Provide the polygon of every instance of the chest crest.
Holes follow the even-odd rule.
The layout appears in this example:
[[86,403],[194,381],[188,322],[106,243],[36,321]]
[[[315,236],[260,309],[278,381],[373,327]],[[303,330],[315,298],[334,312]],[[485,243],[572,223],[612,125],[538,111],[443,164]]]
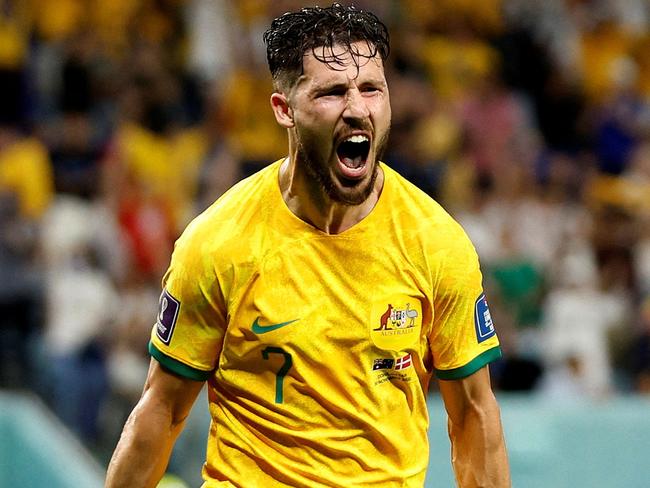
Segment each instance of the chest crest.
[[405,349],[416,344],[419,338],[422,324],[422,309],[420,301],[416,297],[402,296],[393,296],[386,299],[373,303],[370,320],[370,336],[375,346],[385,350],[397,351]]

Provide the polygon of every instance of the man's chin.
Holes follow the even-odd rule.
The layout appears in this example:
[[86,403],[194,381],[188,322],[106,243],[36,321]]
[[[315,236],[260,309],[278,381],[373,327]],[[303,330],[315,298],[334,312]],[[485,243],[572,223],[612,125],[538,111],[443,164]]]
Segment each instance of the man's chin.
[[364,203],[370,196],[374,188],[378,170],[376,165],[362,178],[356,179],[352,179],[339,175],[335,176],[333,181],[327,192],[330,199],[338,203],[349,206],[355,206]]
[[305,145],[298,144],[298,158],[302,163],[308,177],[313,185],[313,190],[320,192],[332,202],[349,206],[359,205],[366,201],[372,193],[378,173],[378,165],[375,158],[369,158],[365,164],[369,166],[361,178],[346,178],[339,169],[334,167],[340,162],[331,160],[319,162],[318,154],[311,154],[305,150]]

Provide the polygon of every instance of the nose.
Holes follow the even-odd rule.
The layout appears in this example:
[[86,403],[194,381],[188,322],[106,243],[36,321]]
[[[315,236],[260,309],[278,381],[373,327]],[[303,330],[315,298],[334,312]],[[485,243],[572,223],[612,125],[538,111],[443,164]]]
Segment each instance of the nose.
[[355,88],[348,91],[345,109],[343,113],[343,118],[349,120],[364,120],[368,118],[370,114],[369,109],[359,89],[355,87]]

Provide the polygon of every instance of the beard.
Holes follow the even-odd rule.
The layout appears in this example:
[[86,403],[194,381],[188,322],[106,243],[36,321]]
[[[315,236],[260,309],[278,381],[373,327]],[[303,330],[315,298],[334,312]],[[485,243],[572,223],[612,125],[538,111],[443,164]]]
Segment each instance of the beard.
[[331,201],[348,206],[354,206],[359,205],[368,199],[372,192],[378,175],[379,167],[379,161],[383,156],[388,140],[389,131],[387,130],[378,141],[376,148],[374,161],[367,161],[366,164],[372,164],[370,178],[364,178],[357,180],[338,178],[338,186],[334,174],[331,170],[329,158],[318,150],[317,144],[311,143],[309,138],[297,134],[297,147],[298,159],[302,162],[306,173],[310,180],[311,190],[317,194],[327,196]]

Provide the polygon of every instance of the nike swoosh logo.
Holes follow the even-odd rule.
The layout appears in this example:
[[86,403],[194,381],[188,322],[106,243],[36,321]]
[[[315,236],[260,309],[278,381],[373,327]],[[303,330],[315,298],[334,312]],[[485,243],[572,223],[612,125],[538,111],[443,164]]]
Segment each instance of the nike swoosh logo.
[[262,334],[270,332],[281,328],[301,319],[296,319],[285,322],[274,324],[264,326],[259,324],[259,317],[257,317],[252,325],[252,331],[256,334]]

